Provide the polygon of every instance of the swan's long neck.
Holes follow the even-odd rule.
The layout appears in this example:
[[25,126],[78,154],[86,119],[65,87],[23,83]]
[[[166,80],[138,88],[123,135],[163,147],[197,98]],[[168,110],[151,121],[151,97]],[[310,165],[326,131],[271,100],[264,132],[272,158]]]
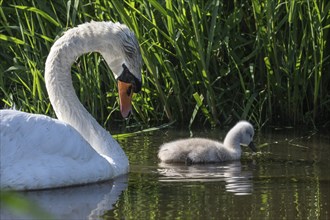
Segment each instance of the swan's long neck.
[[[102,51],[102,41],[98,39],[102,38],[102,27],[100,27],[100,33],[94,28],[91,32],[91,27],[86,25],[85,29],[81,27],[72,29],[70,30],[58,40],[56,42],[52,47],[46,62],[45,71],[45,81],[50,100],[58,119],[69,124],[76,129],[89,144],[100,154],[105,157],[110,156],[116,161],[120,161],[124,164],[124,160],[128,163],[127,158],[117,142],[113,139],[109,133],[99,125],[99,124],[84,107],[79,100],[72,85],[71,70],[71,66],[77,58],[83,54],[90,52],[98,52]],[[117,54],[116,47],[113,46],[113,53]],[[118,59],[114,55],[114,60]],[[122,168],[118,167],[119,171]]]

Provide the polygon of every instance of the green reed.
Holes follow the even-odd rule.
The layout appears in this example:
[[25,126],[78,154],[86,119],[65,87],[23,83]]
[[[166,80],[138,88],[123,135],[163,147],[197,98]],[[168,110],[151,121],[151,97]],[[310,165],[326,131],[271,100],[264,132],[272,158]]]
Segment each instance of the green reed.
[[[265,123],[294,124],[306,123],[312,125],[320,123],[326,124],[329,120],[330,98],[328,91],[330,79],[329,68],[329,47],[328,39],[330,3],[324,0],[277,1],[235,1],[228,3],[220,0],[204,1],[193,1],[177,0],[173,1],[133,0],[114,1],[100,0],[91,2],[81,1],[48,1],[34,0],[28,1],[0,1],[0,48],[0,93],[0,107],[15,107],[24,111],[54,115],[48,99],[43,80],[44,63],[50,48],[54,41],[62,32],[71,27],[90,20],[109,20],[124,22],[135,32],[139,40],[144,63],[143,72],[143,91],[135,96],[133,104],[135,113],[132,119],[134,124],[146,126],[175,121],[183,126],[228,124],[241,119],[248,119],[261,128]],[[116,83],[101,56],[97,54],[87,54],[78,59],[72,69],[74,85],[81,101],[96,118],[106,126],[114,121],[121,120],[118,110]]]

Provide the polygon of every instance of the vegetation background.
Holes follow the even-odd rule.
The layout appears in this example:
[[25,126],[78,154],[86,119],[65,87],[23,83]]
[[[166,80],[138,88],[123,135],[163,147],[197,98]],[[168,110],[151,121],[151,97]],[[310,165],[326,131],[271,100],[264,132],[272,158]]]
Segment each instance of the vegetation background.
[[[55,117],[44,86],[44,64],[51,45],[67,29],[91,20],[102,21],[110,20],[125,23],[135,32],[140,43],[144,63],[143,70],[143,91],[136,95],[133,103],[135,113],[130,120],[131,125],[141,127],[153,126],[168,122],[174,122],[185,127],[197,125],[214,126],[233,123],[240,119],[251,120],[258,128],[268,124],[289,125],[330,126],[330,46],[329,42],[330,14],[330,2],[326,0],[298,0],[286,1],[260,0],[208,1],[188,0],[159,1],[127,0],[120,1],[96,0],[0,0],[0,108],[14,108],[28,112],[45,114]],[[101,56],[95,52],[80,57],[72,67],[73,80],[78,96],[87,109],[106,127],[113,123],[120,121],[125,124],[119,113],[116,83]]]

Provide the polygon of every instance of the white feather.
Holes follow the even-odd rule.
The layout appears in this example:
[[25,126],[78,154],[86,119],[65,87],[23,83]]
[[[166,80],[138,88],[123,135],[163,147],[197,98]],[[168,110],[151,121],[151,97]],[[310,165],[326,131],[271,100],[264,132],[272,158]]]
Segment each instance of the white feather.
[[[42,115],[32,114],[14,110],[0,110],[0,172],[1,176],[0,180],[1,188],[18,190],[33,189],[40,189],[90,183],[107,180],[128,172],[129,166],[128,159],[120,146],[104,128],[90,115],[77,98],[72,85],[70,70],[72,64],[78,56],[88,52],[96,51],[101,53],[106,60],[112,70],[117,70],[113,73],[118,77],[122,69],[121,65],[125,63],[136,77],[140,80],[141,56],[135,36],[125,25],[109,22],[93,22],[83,24],[66,32],[53,46],[47,59],[45,69],[45,77],[46,87],[53,107],[59,120]],[[129,47],[134,50],[134,56],[127,57],[125,53],[125,47]]]

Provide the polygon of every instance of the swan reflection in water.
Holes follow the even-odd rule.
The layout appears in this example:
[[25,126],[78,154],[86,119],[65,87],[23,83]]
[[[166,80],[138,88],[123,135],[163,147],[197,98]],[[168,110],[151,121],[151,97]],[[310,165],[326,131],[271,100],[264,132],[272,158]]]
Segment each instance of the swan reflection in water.
[[186,182],[197,181],[204,182],[217,181],[221,181],[225,182],[226,191],[234,193],[236,195],[247,195],[251,194],[253,189],[252,178],[253,177],[252,170],[249,170],[242,167],[241,161],[228,161],[228,162],[208,164],[197,164],[189,166],[182,164],[176,163],[178,164],[159,163],[158,173],[161,175],[158,181],[165,182]]
[[[117,201],[122,192],[127,188],[128,176],[124,175],[107,182],[91,184],[91,185],[80,186],[46,190],[22,192],[22,195],[30,201],[38,205],[43,210],[51,215],[55,219],[99,219],[105,212],[113,209],[113,206]],[[4,208],[1,208],[0,215],[0,219],[35,219],[35,216],[21,216],[15,215]]]

